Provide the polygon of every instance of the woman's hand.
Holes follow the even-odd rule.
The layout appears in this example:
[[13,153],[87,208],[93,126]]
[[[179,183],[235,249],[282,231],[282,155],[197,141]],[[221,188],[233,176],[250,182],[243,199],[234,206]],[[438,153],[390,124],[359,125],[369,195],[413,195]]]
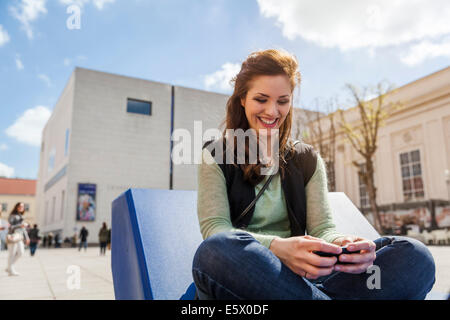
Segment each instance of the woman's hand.
[[369,267],[373,265],[373,261],[375,260],[376,256],[375,250],[376,246],[374,242],[370,240],[363,238],[355,236],[344,236],[346,237],[341,237],[334,240],[333,243],[339,246],[343,246],[347,245],[348,251],[362,251],[358,254],[343,254],[339,257],[339,261],[351,263],[347,265],[337,264],[334,269],[341,272],[358,274],[366,271]]
[[343,250],[337,245],[328,243],[324,240],[310,236],[297,236],[299,237],[281,238],[276,238],[272,241],[269,249],[291,270],[295,273],[303,277],[310,279],[316,279],[321,276],[325,276],[331,274],[333,271],[333,267],[337,260],[336,257],[321,257],[318,255],[313,253],[312,251],[319,251],[339,254]]

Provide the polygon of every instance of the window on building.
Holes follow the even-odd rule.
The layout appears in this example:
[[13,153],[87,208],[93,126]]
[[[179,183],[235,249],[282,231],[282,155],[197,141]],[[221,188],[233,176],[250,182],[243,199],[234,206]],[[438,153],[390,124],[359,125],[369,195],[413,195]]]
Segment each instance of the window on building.
[[56,152],[55,148],[52,148],[49,154],[48,163],[48,172],[51,172],[53,170],[55,163],[55,158]]
[[414,151],[402,153],[400,155],[400,161],[402,180],[403,191],[404,201],[422,200],[424,197],[424,189],[420,157],[420,150],[414,150]]
[[29,210],[29,204],[28,203],[24,203],[24,209],[27,213]]
[[330,192],[334,192],[336,190],[335,181],[335,177],[334,162],[330,161],[329,160],[326,164],[327,177],[328,183],[328,189]]
[[[358,176],[359,193],[360,197],[360,208],[369,208],[370,206],[369,198],[366,185],[365,184],[363,181],[363,180],[359,173]],[[364,173],[365,173],[365,164],[363,163],[364,164],[359,164],[359,172]]]
[[8,204],[6,203],[2,203],[1,205],[1,209],[2,213],[3,211],[7,211],[8,209]]
[[69,142],[69,138],[70,130],[68,129],[66,129],[65,138],[65,142],[64,155],[67,156],[68,154]]
[[127,112],[132,113],[134,113],[146,115],[151,115],[151,112],[152,102],[133,99],[128,98],[127,103]]

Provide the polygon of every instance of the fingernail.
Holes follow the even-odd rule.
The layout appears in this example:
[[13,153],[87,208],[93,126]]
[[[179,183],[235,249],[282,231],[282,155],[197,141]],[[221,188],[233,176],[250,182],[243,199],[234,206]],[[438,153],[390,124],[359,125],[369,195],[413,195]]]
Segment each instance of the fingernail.
[[335,270],[340,271],[341,269],[341,267],[337,265],[333,268],[335,268]]

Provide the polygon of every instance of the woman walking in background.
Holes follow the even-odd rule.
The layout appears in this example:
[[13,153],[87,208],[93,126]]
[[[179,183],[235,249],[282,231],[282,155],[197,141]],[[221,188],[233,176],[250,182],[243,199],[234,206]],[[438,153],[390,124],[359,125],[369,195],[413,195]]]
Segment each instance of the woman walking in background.
[[34,256],[36,250],[40,239],[39,234],[39,229],[37,228],[37,224],[34,224],[33,228],[29,231],[30,245],[30,252],[31,256]]
[[99,235],[100,251],[100,255],[105,255],[107,243],[108,243],[109,233],[106,222],[104,222],[101,229],[100,228]]
[[25,249],[24,244],[24,240],[27,246],[30,242],[28,235],[25,229],[27,225],[24,223],[23,216],[25,212],[25,208],[24,203],[18,202],[14,207],[8,219],[10,225],[9,232],[7,236],[7,241],[9,254],[8,259],[8,265],[6,269],[10,276],[16,276],[20,274],[14,269],[14,265],[23,254]]

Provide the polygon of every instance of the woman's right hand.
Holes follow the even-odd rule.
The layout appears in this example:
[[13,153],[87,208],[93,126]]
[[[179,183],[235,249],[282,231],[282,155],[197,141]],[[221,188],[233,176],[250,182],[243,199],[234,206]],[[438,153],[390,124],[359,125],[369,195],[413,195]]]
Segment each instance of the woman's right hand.
[[291,270],[295,273],[303,277],[310,279],[316,279],[319,277],[328,275],[332,273],[334,265],[337,261],[337,257],[321,257],[311,251],[319,251],[340,254],[342,250],[339,246],[329,243],[322,239],[309,236],[296,236],[298,237],[282,238],[276,238],[272,241],[269,249]]

